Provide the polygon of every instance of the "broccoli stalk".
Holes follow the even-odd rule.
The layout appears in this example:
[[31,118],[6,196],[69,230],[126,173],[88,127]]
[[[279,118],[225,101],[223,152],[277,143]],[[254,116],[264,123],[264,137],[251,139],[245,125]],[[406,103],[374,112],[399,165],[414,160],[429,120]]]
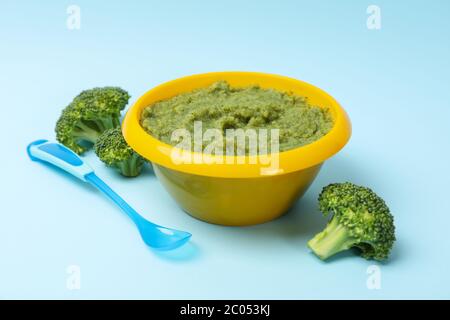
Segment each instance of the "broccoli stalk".
[[129,96],[127,92],[117,87],[106,87],[102,88],[96,88],[81,92],[63,111],[57,123],[55,128],[57,140],[80,155],[89,148],[82,142],[87,142],[94,144],[102,132],[115,127],[120,126],[120,112],[125,107],[129,100]]
[[73,129],[72,133],[72,137],[76,139],[77,140],[85,140],[92,143],[95,143],[100,134],[98,128],[97,130],[92,128],[86,124],[81,120],[80,120],[78,121],[77,121],[75,126]]
[[143,159],[139,155],[134,152],[133,153],[129,158],[128,158],[124,160],[115,162],[115,166],[117,167],[118,172],[127,177],[135,177],[139,175],[141,171],[143,163],[144,163]]
[[391,249],[395,240],[395,228],[393,218],[385,202],[370,189],[349,183],[340,183],[336,184],[332,184],[324,188],[319,197],[319,206],[321,211],[326,215],[333,214],[333,216],[324,230],[311,239],[307,244],[317,256],[323,260],[328,258],[339,252],[347,250],[353,247],[359,248],[363,257],[367,259],[384,260],[388,258]]
[[324,260],[333,255],[341,251],[344,251],[349,249],[358,243],[358,239],[354,238],[346,227],[340,224],[337,219],[332,219],[327,225],[327,227],[308,242],[308,246],[312,249],[317,256]]
[[108,166],[116,169],[121,175],[128,177],[134,177],[139,175],[145,160],[132,149],[126,142],[122,134],[120,126],[112,129],[108,129],[103,132],[97,140],[94,146],[94,150],[100,160]]

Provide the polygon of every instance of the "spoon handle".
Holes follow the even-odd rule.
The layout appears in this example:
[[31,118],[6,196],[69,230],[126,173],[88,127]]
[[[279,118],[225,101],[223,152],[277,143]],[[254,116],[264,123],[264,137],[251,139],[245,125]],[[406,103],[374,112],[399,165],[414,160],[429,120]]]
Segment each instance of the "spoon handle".
[[95,174],[93,169],[86,163],[74,152],[61,144],[44,140],[38,140],[28,145],[27,151],[31,159],[35,161],[43,161],[62,169],[85,182],[88,182],[97,188],[112,200],[137,224],[143,218],[102,180]]
[[[122,209],[137,225],[140,220],[145,219],[139,214],[122,198],[113,190],[102,180],[93,172],[91,172],[85,176],[85,179],[108,197]],[[148,221],[146,222],[150,224],[154,224]]]
[[31,143],[27,146],[27,152],[30,158],[34,161],[42,161],[53,165],[73,175],[81,180],[86,182],[86,175],[95,171],[74,152],[61,144],[44,140],[38,140]]

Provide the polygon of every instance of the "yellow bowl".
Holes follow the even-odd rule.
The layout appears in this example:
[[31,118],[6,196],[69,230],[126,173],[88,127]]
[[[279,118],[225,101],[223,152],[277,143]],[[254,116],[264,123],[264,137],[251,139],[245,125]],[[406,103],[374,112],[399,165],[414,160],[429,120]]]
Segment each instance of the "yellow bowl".
[[[160,85],[148,91],[130,108],[125,117],[122,130],[127,143],[138,153],[153,163],[155,173],[160,181],[180,206],[192,216],[211,223],[236,226],[257,224],[269,221],[278,217],[287,211],[304,193],[317,175],[323,162],[339,151],[348,141],[351,135],[351,126],[348,116],[336,100],[320,89],[308,83],[283,76],[252,72],[214,72],[183,77]],[[279,162],[276,170],[267,170],[267,164],[260,161],[252,161],[252,156],[236,156],[230,161],[217,161],[216,156],[186,151],[183,153],[193,159],[203,159],[202,163],[174,161],[174,150],[181,150],[158,140],[147,133],[140,125],[140,118],[143,108],[157,101],[170,98],[181,93],[208,86],[219,80],[224,80],[236,87],[258,84],[263,88],[270,88],[306,96],[311,104],[329,108],[335,124],[330,132],[315,142],[301,147],[272,155]]]

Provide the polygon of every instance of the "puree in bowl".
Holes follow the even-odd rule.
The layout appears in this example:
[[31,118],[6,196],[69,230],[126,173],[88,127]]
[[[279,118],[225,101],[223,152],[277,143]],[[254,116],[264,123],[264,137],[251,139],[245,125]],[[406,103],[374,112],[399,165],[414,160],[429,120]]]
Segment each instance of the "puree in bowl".
[[[218,81],[211,86],[180,94],[169,99],[160,101],[144,108],[141,117],[141,126],[150,134],[156,138],[170,145],[179,145],[179,140],[172,140],[172,133],[177,129],[187,129],[193,137],[195,122],[201,121],[203,132],[208,129],[219,129],[225,141],[227,129],[279,129],[279,152],[285,151],[308,144],[317,140],[329,132],[334,124],[328,109],[310,105],[306,97],[257,86],[241,87],[232,87],[225,81]],[[248,154],[248,147],[245,152]],[[209,144],[204,142],[204,146]]]

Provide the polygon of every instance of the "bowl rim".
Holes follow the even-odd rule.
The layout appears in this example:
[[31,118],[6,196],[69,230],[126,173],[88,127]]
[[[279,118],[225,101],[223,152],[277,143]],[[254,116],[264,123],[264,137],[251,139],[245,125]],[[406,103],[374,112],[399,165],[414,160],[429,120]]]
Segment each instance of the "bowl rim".
[[[131,148],[146,159],[156,164],[173,170],[191,174],[214,177],[231,178],[251,178],[281,175],[301,170],[320,164],[341,150],[351,137],[351,123],[346,112],[334,98],[320,88],[306,82],[289,77],[273,74],[257,72],[235,71],[222,71],[196,74],[183,77],[163,83],[145,92],[128,110],[123,120],[122,127],[124,138]],[[205,83],[212,83],[218,80],[244,79],[250,84],[259,84],[264,87],[263,81],[275,81],[293,86],[306,88],[312,93],[328,100],[334,123],[332,129],[325,135],[319,139],[309,144],[275,154],[270,155],[266,161],[275,161],[272,157],[276,156],[278,161],[278,169],[273,170],[267,169],[267,163],[261,163],[256,159],[250,159],[256,156],[228,156],[233,160],[229,162],[217,163],[217,156],[184,150],[182,151],[185,156],[191,157],[191,163],[176,163],[173,159],[173,150],[178,152],[182,150],[157,139],[145,131],[140,124],[140,118],[143,109],[150,104],[160,100],[155,97],[165,94],[169,98],[180,93],[207,86]],[[196,159],[207,160],[200,163],[196,163]],[[312,97],[311,94],[305,96]]]

